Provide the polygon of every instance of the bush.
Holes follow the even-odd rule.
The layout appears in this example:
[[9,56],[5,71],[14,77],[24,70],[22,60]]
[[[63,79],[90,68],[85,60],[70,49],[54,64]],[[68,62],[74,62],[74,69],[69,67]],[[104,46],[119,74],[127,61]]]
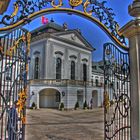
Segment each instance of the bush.
[[36,104],[33,102],[31,108],[33,108],[31,109],[36,108]]
[[77,101],[75,105],[75,111],[78,107],[79,109],[79,102]]
[[87,109],[87,104],[86,99],[83,105],[83,109]]
[[60,104],[60,110],[63,110],[64,108],[64,103],[62,101]]

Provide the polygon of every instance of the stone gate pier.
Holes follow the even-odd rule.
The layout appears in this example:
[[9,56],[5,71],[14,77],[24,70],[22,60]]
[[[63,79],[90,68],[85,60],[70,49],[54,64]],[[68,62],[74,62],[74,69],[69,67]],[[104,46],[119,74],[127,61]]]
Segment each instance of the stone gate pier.
[[131,140],[140,140],[140,2],[139,0],[135,0],[130,6],[129,4],[128,10],[130,15],[134,17],[134,18],[123,27],[121,28],[120,33],[124,34],[125,37],[128,38],[129,42],[129,46],[130,50],[129,49],[130,61],[130,71],[131,79],[130,77],[131,85]]

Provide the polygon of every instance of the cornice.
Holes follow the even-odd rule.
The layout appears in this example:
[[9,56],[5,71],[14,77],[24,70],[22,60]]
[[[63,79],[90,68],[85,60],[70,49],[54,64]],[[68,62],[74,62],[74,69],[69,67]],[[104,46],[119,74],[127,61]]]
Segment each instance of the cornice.
[[134,19],[136,20],[132,20],[122,27],[119,31],[119,32],[125,36],[127,38],[134,37],[132,36],[139,35],[140,33],[140,19]]

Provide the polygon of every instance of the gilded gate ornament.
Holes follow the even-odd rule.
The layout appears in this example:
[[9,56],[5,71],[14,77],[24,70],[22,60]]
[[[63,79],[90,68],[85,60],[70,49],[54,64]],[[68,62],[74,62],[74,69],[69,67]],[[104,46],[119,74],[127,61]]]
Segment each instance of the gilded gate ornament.
[[14,11],[11,15],[10,18],[12,18],[17,15],[19,8],[18,4],[16,2],[14,6]]
[[52,0],[51,4],[53,8],[58,8],[62,6],[63,4],[62,0],[59,0],[59,4],[57,5],[55,5],[55,0]]
[[74,7],[79,6],[81,3],[82,5],[83,0],[70,0],[70,5]]
[[[84,11],[87,15],[91,16],[92,14],[92,7],[90,11],[88,8],[89,7],[91,3],[87,0],[86,1],[84,4]],[[87,11],[87,9],[88,9],[88,10]]]
[[104,95],[104,100],[105,110],[107,111],[108,110],[110,106],[110,102],[108,93],[106,91]]
[[[105,6],[106,1],[94,0],[16,0],[13,2],[14,8],[14,12],[10,13],[7,13],[7,12],[2,15],[0,15],[0,27],[2,24],[2,28],[0,28],[0,32],[7,31],[30,22],[33,19],[37,18],[39,15],[51,12],[71,12],[77,14],[81,16],[84,16],[90,19],[94,22],[105,31],[112,40],[117,44],[121,46],[127,50],[128,48],[126,45],[125,39],[123,35],[121,35],[118,31],[118,24],[114,19],[115,14],[113,12],[112,8],[109,8]],[[78,9],[74,8],[77,6],[81,7]]]

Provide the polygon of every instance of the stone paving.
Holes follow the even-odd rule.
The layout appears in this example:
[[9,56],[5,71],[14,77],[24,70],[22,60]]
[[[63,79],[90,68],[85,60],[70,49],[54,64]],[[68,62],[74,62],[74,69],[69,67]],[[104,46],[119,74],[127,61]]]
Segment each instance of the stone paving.
[[96,108],[98,109],[88,110],[77,110],[65,111],[61,111],[53,109],[47,109],[31,110],[27,110],[27,115],[26,134],[26,140],[103,140],[104,132],[104,130],[103,109],[101,108]]

